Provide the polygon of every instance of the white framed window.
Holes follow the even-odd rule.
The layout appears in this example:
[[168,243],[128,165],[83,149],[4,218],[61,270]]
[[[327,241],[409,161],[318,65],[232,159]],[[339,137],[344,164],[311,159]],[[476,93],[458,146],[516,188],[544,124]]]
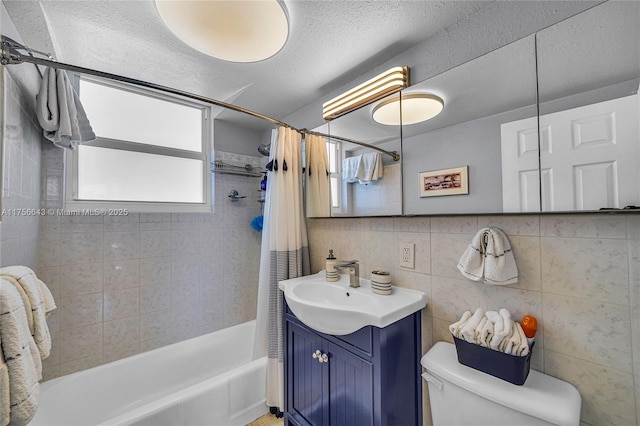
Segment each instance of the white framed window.
[[205,212],[210,210],[210,186],[209,153],[212,148],[212,130],[209,122],[210,106],[201,103],[98,78],[82,76],[79,80],[78,94],[96,135],[96,140],[79,145],[76,150],[67,152],[66,183],[66,209],[104,209],[117,208],[140,212]]

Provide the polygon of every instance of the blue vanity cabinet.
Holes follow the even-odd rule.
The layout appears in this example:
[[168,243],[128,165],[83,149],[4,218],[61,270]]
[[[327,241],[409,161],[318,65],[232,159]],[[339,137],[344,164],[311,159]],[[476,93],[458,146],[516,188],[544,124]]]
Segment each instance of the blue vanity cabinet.
[[410,426],[422,424],[422,406],[420,357],[421,353],[420,312],[415,313],[381,329],[369,325],[347,336],[333,336],[320,333],[304,325],[289,310],[285,308],[285,426]]

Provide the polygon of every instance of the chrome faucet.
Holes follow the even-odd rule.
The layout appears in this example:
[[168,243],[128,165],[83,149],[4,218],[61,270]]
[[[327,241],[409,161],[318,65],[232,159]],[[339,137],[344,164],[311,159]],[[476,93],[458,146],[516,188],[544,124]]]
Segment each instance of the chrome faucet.
[[348,260],[350,261],[345,261],[338,263],[335,267],[336,270],[345,269],[349,269],[350,282],[349,286],[355,288],[360,287],[359,280],[359,267],[358,260]]

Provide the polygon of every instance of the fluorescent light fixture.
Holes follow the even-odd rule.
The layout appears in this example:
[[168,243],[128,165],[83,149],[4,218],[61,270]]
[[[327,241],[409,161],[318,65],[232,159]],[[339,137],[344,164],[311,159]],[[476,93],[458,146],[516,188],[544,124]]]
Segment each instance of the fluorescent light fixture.
[[[395,96],[378,104],[373,110],[372,116],[375,121],[381,124],[388,125],[410,125],[428,120],[438,115],[444,109],[444,103],[443,99],[435,95],[426,93],[411,93],[407,94],[401,94],[402,102],[400,102],[400,96]],[[402,116],[400,116],[400,103],[402,106]]]
[[280,1],[274,0],[216,1],[186,0],[155,0],[159,15],[171,32],[188,45],[210,56],[232,62],[256,62],[269,58],[281,50],[287,40],[289,32],[288,16],[285,7]]
[[323,104],[323,118],[326,120],[331,120],[401,90],[409,85],[409,67],[395,67],[340,95]]

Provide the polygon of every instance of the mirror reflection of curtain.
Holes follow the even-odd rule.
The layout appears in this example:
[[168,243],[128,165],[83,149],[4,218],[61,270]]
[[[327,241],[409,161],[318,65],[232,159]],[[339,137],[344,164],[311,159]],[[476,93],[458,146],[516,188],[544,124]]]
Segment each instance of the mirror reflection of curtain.
[[283,326],[283,295],[278,286],[279,281],[310,274],[310,267],[307,232],[302,193],[302,171],[301,134],[290,128],[279,127],[270,148],[270,159],[273,163],[273,171],[269,173],[265,203],[262,236],[257,311],[256,332],[254,346],[254,359],[268,355],[266,402],[268,406],[284,411]]
[[306,152],[306,167],[305,176],[307,217],[328,217],[330,213],[329,171],[329,168],[326,143],[323,137],[312,135],[305,136]]

